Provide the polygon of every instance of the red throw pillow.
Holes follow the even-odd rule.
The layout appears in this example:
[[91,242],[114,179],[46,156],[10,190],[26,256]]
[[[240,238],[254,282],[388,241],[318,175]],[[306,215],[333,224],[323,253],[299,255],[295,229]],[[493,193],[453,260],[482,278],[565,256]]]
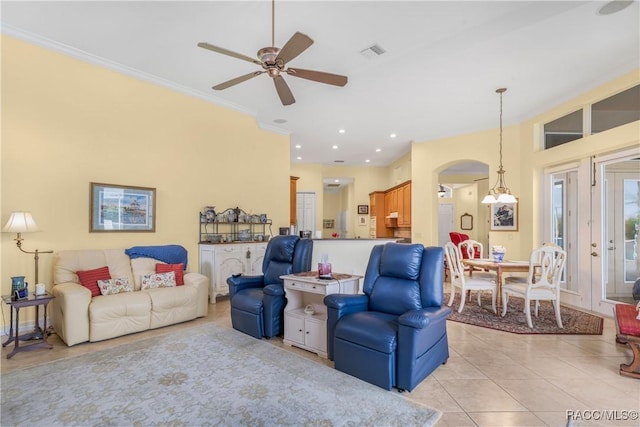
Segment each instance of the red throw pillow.
[[96,269],[84,271],[80,271],[76,272],[79,278],[81,284],[90,290],[92,297],[101,295],[100,289],[97,282],[99,280],[110,280],[111,276],[109,270],[107,266]]
[[170,264],[156,263],[156,273],[165,273],[173,271],[175,272],[176,286],[180,286],[184,285],[184,263],[174,264]]

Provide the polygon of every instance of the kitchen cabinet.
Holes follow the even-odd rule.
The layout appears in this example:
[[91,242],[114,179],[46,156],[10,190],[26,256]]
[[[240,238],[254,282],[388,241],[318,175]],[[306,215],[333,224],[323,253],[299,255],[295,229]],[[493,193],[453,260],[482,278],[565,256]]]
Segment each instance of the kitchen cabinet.
[[[283,344],[299,347],[317,354],[323,358],[327,358],[327,334],[326,330],[327,312],[323,300],[326,295],[337,293],[357,294],[359,289],[359,283],[361,276],[347,274],[333,273],[334,280],[321,280],[317,278],[317,272],[302,273],[282,276],[287,302],[284,311],[284,335]],[[313,312],[304,311],[307,306],[313,307]]]
[[409,182],[404,184],[396,190],[397,194],[397,198],[398,216],[397,223],[398,227],[406,227],[411,225],[411,183]]
[[209,279],[209,297],[210,303],[216,303],[216,296],[221,296],[228,295],[228,286],[226,282],[227,278],[235,274],[252,275],[262,275],[262,264],[266,250],[267,242],[261,242],[246,243],[240,242],[238,243],[206,244],[203,243],[199,245],[199,272],[204,275]]
[[297,181],[300,177],[290,176],[290,225],[297,225]]
[[369,238],[375,238],[390,237],[393,235],[392,230],[385,225],[385,218],[387,215],[385,208],[385,192],[381,191],[376,191],[369,194],[370,200],[370,229]]

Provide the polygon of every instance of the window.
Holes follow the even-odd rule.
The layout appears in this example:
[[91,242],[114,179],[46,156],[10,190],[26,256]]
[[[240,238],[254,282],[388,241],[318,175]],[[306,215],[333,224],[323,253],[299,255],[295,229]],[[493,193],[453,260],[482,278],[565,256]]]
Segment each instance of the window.
[[548,149],[583,137],[583,110],[581,109],[572,113],[557,119],[544,125],[544,148]]
[[[585,107],[590,114],[591,134],[595,134],[632,122],[640,120],[640,84]],[[574,112],[544,124],[544,150],[582,138],[586,134],[583,119],[583,109]]]
[[635,121],[640,120],[640,84],[631,88],[593,104],[591,110],[592,134],[600,132]]

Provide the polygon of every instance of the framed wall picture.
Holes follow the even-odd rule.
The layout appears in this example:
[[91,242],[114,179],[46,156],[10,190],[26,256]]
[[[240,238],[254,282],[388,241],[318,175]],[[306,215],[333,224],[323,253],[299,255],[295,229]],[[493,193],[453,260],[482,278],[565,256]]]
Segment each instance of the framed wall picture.
[[358,225],[361,226],[367,226],[368,223],[367,218],[369,218],[365,215],[359,215],[358,218]]
[[323,219],[323,228],[326,229],[333,229],[334,227],[334,220],[332,219]]
[[365,215],[369,214],[369,206],[367,205],[358,205],[357,207],[359,216],[360,215]]
[[90,186],[90,232],[155,232],[155,209],[156,205],[155,188],[138,187],[97,183],[92,182]]
[[470,214],[466,213],[462,215],[461,216],[460,221],[461,225],[460,226],[461,230],[472,230],[473,228],[473,216]]
[[518,203],[496,203],[490,205],[490,231],[518,231]]

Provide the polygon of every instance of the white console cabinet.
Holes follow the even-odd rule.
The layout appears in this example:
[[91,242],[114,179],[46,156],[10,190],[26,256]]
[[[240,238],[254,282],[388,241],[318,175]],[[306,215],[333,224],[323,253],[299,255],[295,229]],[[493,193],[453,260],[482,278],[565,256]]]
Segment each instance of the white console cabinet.
[[[327,334],[326,330],[327,310],[323,300],[326,295],[337,293],[358,294],[360,276],[355,275],[334,273],[334,280],[321,280],[317,278],[317,272],[302,273],[282,276],[287,300],[287,304],[284,310],[284,344],[299,347],[317,354],[323,358],[327,358]],[[305,307],[309,306],[313,307],[314,314],[305,313]]]
[[228,286],[226,282],[227,278],[235,274],[252,275],[258,275],[262,274],[262,264],[266,249],[267,243],[251,242],[252,243],[242,242],[238,243],[204,244],[199,244],[199,272],[209,278],[209,295],[210,303],[216,303],[216,296],[228,295]]

